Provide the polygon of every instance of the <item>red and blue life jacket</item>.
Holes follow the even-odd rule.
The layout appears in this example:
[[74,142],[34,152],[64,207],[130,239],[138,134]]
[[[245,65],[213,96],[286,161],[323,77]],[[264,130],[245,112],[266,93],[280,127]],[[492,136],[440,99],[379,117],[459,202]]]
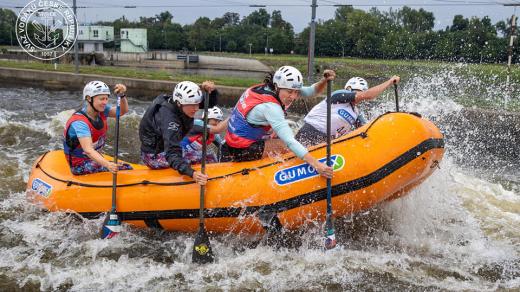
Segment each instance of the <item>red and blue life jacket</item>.
[[[181,145],[183,149],[188,150],[194,150],[201,151],[202,149],[202,139],[203,133],[198,133],[200,134],[189,135],[185,136],[181,142]],[[210,132],[206,141],[206,144],[209,145],[213,142],[215,138],[215,134],[212,134]]]
[[95,123],[84,111],[78,111],[72,115],[67,122],[64,131],[64,140],[63,142],[64,152],[67,156],[69,164],[72,167],[80,164],[90,159],[84,152],[77,137],[71,138],[68,133],[71,124],[76,121],[83,121],[88,125],[91,135],[93,147],[96,151],[101,152],[105,144],[107,129],[107,119],[103,112],[99,113],[100,121]]
[[257,105],[269,102],[278,104],[286,111],[279,98],[275,96],[273,92],[264,89],[265,85],[261,84],[250,87],[243,93],[231,114],[225,138],[227,145],[228,145],[234,148],[247,148],[255,142],[263,139],[271,128],[271,126],[262,126],[250,124],[247,120],[248,113]]

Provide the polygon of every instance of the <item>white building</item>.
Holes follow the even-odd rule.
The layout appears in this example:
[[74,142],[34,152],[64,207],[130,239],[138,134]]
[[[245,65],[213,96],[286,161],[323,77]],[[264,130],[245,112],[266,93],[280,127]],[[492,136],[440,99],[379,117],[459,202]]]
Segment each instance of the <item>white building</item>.
[[114,28],[110,26],[92,26],[78,26],[78,36],[77,40],[80,51],[87,52],[104,52],[104,43],[110,42],[114,41]]
[[120,32],[121,48],[121,52],[127,52],[134,53],[143,52],[147,52],[148,48],[147,35],[147,29],[135,28],[122,28]]

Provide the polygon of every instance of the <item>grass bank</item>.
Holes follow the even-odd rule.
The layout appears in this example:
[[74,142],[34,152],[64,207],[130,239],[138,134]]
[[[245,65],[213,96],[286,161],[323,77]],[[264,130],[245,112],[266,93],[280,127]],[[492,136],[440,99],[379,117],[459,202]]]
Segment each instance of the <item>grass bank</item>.
[[[334,69],[338,75],[337,80],[334,84],[336,89],[342,86],[348,78],[355,76],[361,76],[367,79],[371,85],[376,84],[394,75],[399,75],[405,83],[415,77],[420,77],[424,80],[443,80],[439,86],[451,86],[455,101],[467,107],[472,107],[492,109],[505,109],[511,111],[520,111],[520,65],[511,65],[511,93],[506,86],[507,70],[506,64],[478,64],[454,63],[426,60],[390,60],[318,57],[315,60],[315,68],[321,72],[326,69]],[[267,55],[260,54],[251,56],[275,69],[284,65],[291,65],[301,70],[303,75],[307,77],[307,57],[299,55]],[[207,53],[212,55],[242,58],[250,58],[248,54],[214,53]]]
[[[507,68],[505,64],[466,64],[427,60],[396,60],[345,58],[337,57],[333,58],[329,57],[315,57],[315,69],[322,71],[325,69],[333,69],[341,76],[345,78],[352,76],[361,76],[373,79],[381,79],[389,77],[393,75],[399,75],[405,78],[409,77],[416,72],[434,72],[440,70],[451,69],[458,73],[473,75],[478,75],[478,77],[489,78],[494,80],[501,79],[505,80],[507,73]],[[275,55],[253,54],[252,58],[256,59],[270,66],[274,69],[284,65],[290,65],[298,68],[305,77],[307,74],[307,56],[297,55]],[[520,82],[520,65],[516,64],[511,66],[511,80],[514,82]],[[209,52],[206,54],[219,56],[243,58],[250,58],[249,54],[227,53],[217,53]]]
[[[152,80],[162,80],[178,82],[185,80],[190,80],[197,83],[201,83],[206,80],[213,80],[219,85],[243,87],[247,87],[253,84],[258,83],[258,79],[229,77],[221,77],[198,75],[176,74],[163,70],[132,69],[127,67],[101,66],[80,66],[79,73],[84,74],[91,74],[113,76]],[[58,72],[74,72],[74,66],[70,64],[58,64],[56,70],[54,64],[37,62],[24,62],[0,60],[0,66],[5,67],[24,69],[31,69]]]
[[[368,79],[370,84],[374,84],[393,75],[400,75],[405,82],[416,76],[433,79],[436,75],[443,74],[445,80],[450,82],[447,86],[463,88],[453,95],[456,101],[468,107],[499,109],[504,109],[512,111],[520,111],[520,65],[512,65],[511,76],[512,92],[507,94],[505,83],[508,68],[503,64],[465,64],[418,60],[386,60],[339,58],[325,58],[319,57],[315,59],[316,68],[321,72],[325,69],[331,68],[337,72],[338,79],[335,83],[335,89],[340,88],[349,77],[356,76],[362,76]],[[80,66],[80,73],[114,76],[153,80],[164,80],[175,81],[190,80],[200,83],[205,80],[213,80],[220,85],[246,87],[261,81],[253,78],[223,77],[181,74],[176,74],[163,70],[135,69],[124,67],[102,66]],[[298,55],[268,55],[258,54],[251,57],[275,68],[285,65],[291,65],[299,68],[306,77],[307,73],[307,57]],[[74,68],[72,64],[58,64],[56,71],[53,64],[37,62],[27,62],[5,61],[0,60],[0,66],[19,68],[66,72],[73,72]],[[214,53],[208,52],[203,54],[228,57],[250,58],[248,54],[225,53]],[[450,81],[454,75],[457,81]]]

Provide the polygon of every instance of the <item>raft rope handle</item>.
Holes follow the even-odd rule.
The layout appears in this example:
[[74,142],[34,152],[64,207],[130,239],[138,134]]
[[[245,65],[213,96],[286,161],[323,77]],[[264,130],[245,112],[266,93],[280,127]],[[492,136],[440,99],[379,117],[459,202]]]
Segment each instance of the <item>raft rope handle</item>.
[[[99,185],[83,183],[69,180],[65,180],[52,176],[41,167],[40,164],[43,159],[50,151],[46,151],[37,162],[35,166],[36,168],[40,168],[41,171],[50,178],[60,182],[66,183],[68,187],[69,186],[74,185],[85,187],[100,188],[112,188],[114,185]],[[283,160],[270,163],[253,168],[246,168],[230,173],[219,176],[208,178],[208,180],[215,180],[225,178],[239,174],[244,175],[248,175],[252,171],[258,170],[288,161],[296,158],[296,156],[292,156],[288,158]],[[127,187],[141,185],[149,185],[172,186],[177,186],[193,184],[196,182],[194,181],[164,183],[145,180],[139,182],[126,184],[118,184],[117,187]],[[393,112],[386,112],[378,117],[368,126],[366,130],[356,135],[337,140],[331,144],[333,144],[350,140],[355,138],[360,137],[364,139],[368,137],[367,133],[376,122],[382,117]],[[324,146],[316,147],[310,151],[314,151],[326,147],[326,145],[322,145]]]

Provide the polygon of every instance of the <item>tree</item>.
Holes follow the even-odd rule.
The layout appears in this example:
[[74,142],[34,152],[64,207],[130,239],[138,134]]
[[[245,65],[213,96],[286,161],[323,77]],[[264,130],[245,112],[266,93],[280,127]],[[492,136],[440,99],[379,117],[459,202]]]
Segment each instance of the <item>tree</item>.
[[422,8],[418,10],[412,9],[409,7],[405,6],[397,13],[398,19],[403,27],[405,29],[412,32],[418,32],[429,31],[433,29],[435,20],[433,13],[426,11]]
[[450,31],[462,31],[467,30],[469,23],[468,19],[465,18],[461,15],[455,15],[454,17],[452,26],[450,27]]
[[171,24],[173,19],[173,15],[168,11],[165,11],[155,16],[161,24]]
[[209,18],[205,17],[201,17],[197,19],[193,25],[187,26],[189,47],[195,51],[200,50],[210,50],[213,46],[213,37],[215,34],[213,29],[211,26],[211,22]]
[[12,10],[0,8],[0,44],[7,45],[15,45],[18,43],[16,38],[15,31],[16,22],[17,16]]
[[270,16],[265,9],[261,8],[261,9],[252,12],[252,13],[245,17],[242,23],[248,25],[257,25],[263,27],[267,27],[269,23],[270,19]]

